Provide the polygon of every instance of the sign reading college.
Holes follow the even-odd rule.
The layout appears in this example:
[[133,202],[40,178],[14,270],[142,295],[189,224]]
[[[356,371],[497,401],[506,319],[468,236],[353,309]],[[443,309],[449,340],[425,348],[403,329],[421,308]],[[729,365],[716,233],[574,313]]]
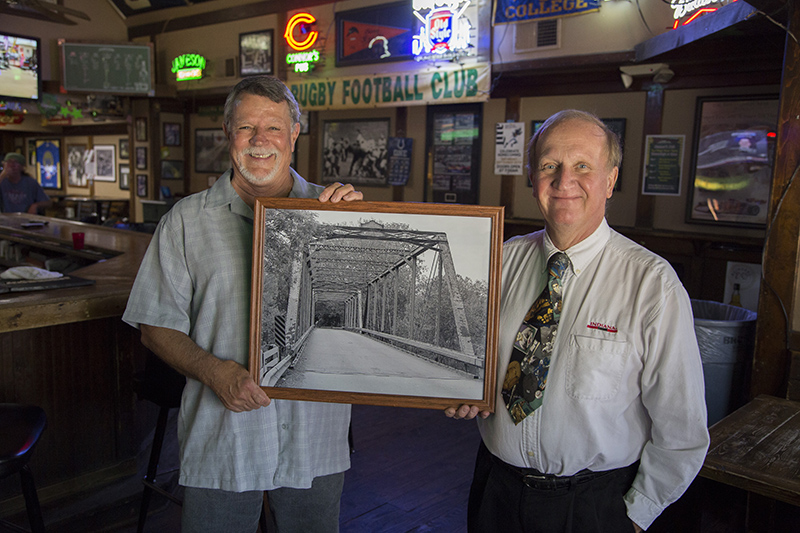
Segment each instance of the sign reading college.
[[586,13],[599,10],[601,0],[496,0],[495,7],[494,24],[514,23],[537,19],[553,18]]
[[489,96],[490,68],[486,63],[471,67],[447,69],[435,69],[388,75],[368,75],[292,82],[288,85],[302,107],[307,110],[402,106],[487,101]]

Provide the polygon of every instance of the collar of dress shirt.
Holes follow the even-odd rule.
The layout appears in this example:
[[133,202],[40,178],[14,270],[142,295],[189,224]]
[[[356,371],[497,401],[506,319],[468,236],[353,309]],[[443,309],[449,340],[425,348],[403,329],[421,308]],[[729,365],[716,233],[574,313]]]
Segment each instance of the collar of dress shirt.
[[[604,247],[609,239],[611,230],[604,218],[598,227],[590,236],[566,250],[562,250],[567,254],[571,264],[571,269],[574,275],[579,276],[586,267]],[[545,256],[545,266],[549,257],[560,250],[553,243],[545,230],[544,246]]]

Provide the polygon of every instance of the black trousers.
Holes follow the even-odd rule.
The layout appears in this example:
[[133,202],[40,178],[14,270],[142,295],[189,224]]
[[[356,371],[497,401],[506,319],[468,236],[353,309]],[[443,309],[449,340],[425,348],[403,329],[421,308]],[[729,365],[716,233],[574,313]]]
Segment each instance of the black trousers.
[[633,523],[628,517],[623,497],[630,487],[638,469],[638,462],[628,467],[596,473],[585,471],[571,478],[560,478],[556,481],[528,476],[524,477],[529,472],[506,464],[489,452],[481,441],[469,497],[468,516],[468,533],[630,533],[634,531]]

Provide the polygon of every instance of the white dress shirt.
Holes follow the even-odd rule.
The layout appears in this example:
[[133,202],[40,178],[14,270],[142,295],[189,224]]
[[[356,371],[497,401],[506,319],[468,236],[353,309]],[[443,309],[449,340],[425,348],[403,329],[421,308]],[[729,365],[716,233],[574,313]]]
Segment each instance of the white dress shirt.
[[[173,329],[187,334],[202,348],[222,359],[232,359],[248,367],[253,229],[253,211],[232,188],[230,169],[210,189],[181,200],[162,218],[145,256],[134,284],[123,320],[132,325],[146,324]],[[350,418],[350,405],[282,400],[273,400],[269,406],[246,412],[236,413],[225,408],[212,389],[193,379],[187,379],[181,404],[178,427],[181,465],[179,481],[181,485],[230,491],[269,490],[280,487],[309,488],[314,477],[342,472],[350,466],[347,434]],[[290,197],[318,198],[322,188],[305,181],[292,170],[294,182]]]
[[487,449],[507,463],[561,476],[570,476],[584,469],[602,471],[626,466],[642,460],[633,486],[625,497],[629,517],[644,529],[684,492],[701,468],[709,442],[707,427],[702,365],[694,330],[690,299],[668,262],[616,232],[604,221],[590,237],[565,251],[571,262],[564,279],[563,308],[554,347],[542,406],[516,426],[502,401],[501,389],[518,327],[544,285],[547,259],[558,250],[543,231],[511,239],[504,244],[503,257],[496,413],[478,424]]

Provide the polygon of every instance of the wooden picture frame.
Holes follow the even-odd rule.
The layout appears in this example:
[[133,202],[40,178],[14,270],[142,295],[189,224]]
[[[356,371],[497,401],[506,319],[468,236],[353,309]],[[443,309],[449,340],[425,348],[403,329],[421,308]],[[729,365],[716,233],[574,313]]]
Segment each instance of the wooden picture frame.
[[147,129],[147,117],[139,117],[135,119],[135,141],[140,142],[145,142],[148,140]]
[[220,127],[213,129],[195,129],[195,170],[199,173],[208,173],[221,174],[230,168],[230,160],[228,148],[228,142],[224,132]]
[[147,174],[136,174],[137,185],[136,183],[137,189],[137,197],[147,197],[147,178],[148,178]]
[[147,147],[140,146],[135,148],[135,168],[138,170],[147,170]]
[[503,207],[391,202],[343,202],[332,204],[310,199],[256,198],[255,209],[250,336],[250,374],[271,398],[440,409],[468,403],[493,412],[495,397]]
[[274,33],[272,29],[239,34],[239,76],[242,77],[253,75],[266,74],[273,74],[274,40]]
[[163,123],[163,138],[164,146],[174,146],[176,147],[181,146],[181,124],[177,123]]
[[130,177],[131,169],[129,163],[119,163],[119,188],[122,190],[130,190]]
[[184,175],[184,160],[161,160],[161,179],[183,179]]
[[96,164],[96,172],[94,177],[95,181],[116,182],[116,145],[96,145],[94,148]]
[[88,160],[91,156],[86,144],[67,144],[67,184],[71,187],[89,188],[89,175],[87,167]]
[[130,143],[128,138],[124,138],[119,140],[119,160],[126,160],[130,159]]
[[761,95],[718,97],[697,97],[692,158],[690,167],[686,217],[687,223],[695,223],[760,228],[766,227],[772,176],[779,106],[778,95]]
[[373,119],[332,120],[324,121],[322,132],[323,159],[322,182],[327,183],[341,182],[364,186],[386,186],[388,177],[388,155],[386,148],[389,136],[390,120],[386,118]]

